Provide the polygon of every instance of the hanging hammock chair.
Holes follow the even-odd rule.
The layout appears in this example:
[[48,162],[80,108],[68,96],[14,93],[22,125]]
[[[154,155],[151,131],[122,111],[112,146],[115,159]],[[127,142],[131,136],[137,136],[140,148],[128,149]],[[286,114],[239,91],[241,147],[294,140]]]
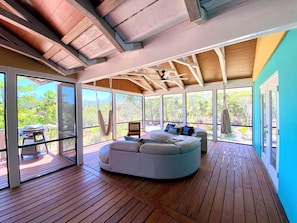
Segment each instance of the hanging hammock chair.
[[230,134],[231,132],[231,126],[229,113],[227,105],[226,94],[225,84],[223,84],[223,109],[221,113],[221,133],[226,134]]
[[[103,136],[107,136],[109,135],[111,131],[112,121],[112,110],[109,110],[108,124],[106,130],[105,127],[105,123],[103,118],[102,113],[99,107],[99,101],[96,88],[96,81],[94,81],[94,89],[96,94],[96,98],[98,114],[97,113],[98,119],[98,123],[100,127],[100,131]],[[110,90],[111,88],[111,78],[110,80]]]

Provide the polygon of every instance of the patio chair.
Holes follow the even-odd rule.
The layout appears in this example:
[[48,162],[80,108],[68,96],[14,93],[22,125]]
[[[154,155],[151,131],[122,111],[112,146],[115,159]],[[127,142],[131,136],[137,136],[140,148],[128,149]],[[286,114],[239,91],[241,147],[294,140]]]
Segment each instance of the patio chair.
[[128,125],[128,131],[127,136],[138,135],[139,139],[140,138],[141,132],[140,126],[140,122],[129,122]]

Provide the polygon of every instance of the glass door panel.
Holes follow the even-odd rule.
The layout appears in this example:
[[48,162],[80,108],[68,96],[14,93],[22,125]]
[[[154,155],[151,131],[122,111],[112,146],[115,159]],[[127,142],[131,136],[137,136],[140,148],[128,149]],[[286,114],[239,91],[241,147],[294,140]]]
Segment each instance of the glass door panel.
[[277,118],[277,110],[278,106],[277,95],[277,88],[275,87],[274,89],[270,90],[270,94],[271,102],[270,107],[271,105],[270,111],[271,109],[271,125],[270,123],[271,129],[271,135],[272,133],[271,140],[272,141],[271,144],[270,159],[270,163],[272,167],[276,172],[276,164],[277,150],[277,146],[278,142],[277,141],[278,137]]
[[76,110],[75,103],[75,91],[74,84],[59,83],[58,88],[58,100],[59,128],[59,138],[62,139],[59,143],[59,153],[64,156],[76,162],[76,139],[75,116],[76,118],[75,111]]
[[8,178],[7,159],[6,139],[5,134],[5,101],[6,103],[5,96],[5,74],[0,72],[0,189],[8,187]]
[[[74,84],[63,83],[55,81],[21,75],[17,75],[17,92],[19,141],[18,139],[19,148],[20,172],[21,182],[35,178],[74,164],[76,163],[76,150],[75,117],[75,103]],[[68,86],[64,88],[59,86]]]
[[266,160],[266,150],[267,144],[266,146],[267,140],[267,107],[266,98],[266,94],[262,92],[261,95],[261,158],[265,160]]
[[261,140],[262,138],[261,147],[261,158],[267,170],[276,189],[278,189],[278,157],[279,151],[278,136],[279,138],[278,129],[278,82],[277,73],[269,79],[260,87],[261,89]]

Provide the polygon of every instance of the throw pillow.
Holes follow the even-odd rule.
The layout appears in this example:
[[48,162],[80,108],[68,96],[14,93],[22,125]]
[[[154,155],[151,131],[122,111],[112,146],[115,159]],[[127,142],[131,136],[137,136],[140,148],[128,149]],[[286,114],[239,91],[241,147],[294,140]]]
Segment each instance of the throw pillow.
[[164,142],[166,141],[160,141],[152,139],[141,139],[140,143],[141,142],[146,143],[152,143],[167,144],[168,142],[169,141]]
[[191,136],[194,132],[194,127],[184,126],[182,133],[182,135],[186,135]]
[[130,136],[124,136],[125,140],[128,141],[141,141],[141,139],[132,137]]
[[174,128],[171,128],[167,131],[170,133],[175,134],[179,134],[180,128],[172,127]]
[[167,132],[170,130],[168,129],[175,127],[175,124],[167,124],[167,125],[164,131]]

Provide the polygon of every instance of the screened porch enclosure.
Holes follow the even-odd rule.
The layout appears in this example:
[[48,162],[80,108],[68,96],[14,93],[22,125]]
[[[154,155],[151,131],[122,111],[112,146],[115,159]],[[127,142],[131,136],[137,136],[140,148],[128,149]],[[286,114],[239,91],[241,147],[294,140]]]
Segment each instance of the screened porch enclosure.
[[[221,86],[212,89],[186,92],[187,91],[170,94],[153,95],[151,96],[119,92],[115,90],[109,91],[103,88],[96,88],[96,91],[88,86],[84,86],[83,93],[83,130],[84,134],[83,138],[84,146],[92,145],[113,139],[121,138],[127,134],[128,126],[128,122],[137,121],[141,121],[141,128],[143,132],[148,132],[152,130],[164,128],[168,123],[173,123],[177,125],[186,125],[201,128],[207,131],[209,140],[231,142],[252,145],[252,87],[246,87],[247,83],[245,86],[231,87],[226,90],[227,103],[231,119],[231,128],[232,132],[229,134],[222,134],[220,130],[221,124],[221,114],[223,106],[223,90]],[[113,131],[107,138],[100,133],[100,125],[98,124],[97,113],[99,108],[102,112],[106,123],[108,123],[108,111],[113,110]]]

